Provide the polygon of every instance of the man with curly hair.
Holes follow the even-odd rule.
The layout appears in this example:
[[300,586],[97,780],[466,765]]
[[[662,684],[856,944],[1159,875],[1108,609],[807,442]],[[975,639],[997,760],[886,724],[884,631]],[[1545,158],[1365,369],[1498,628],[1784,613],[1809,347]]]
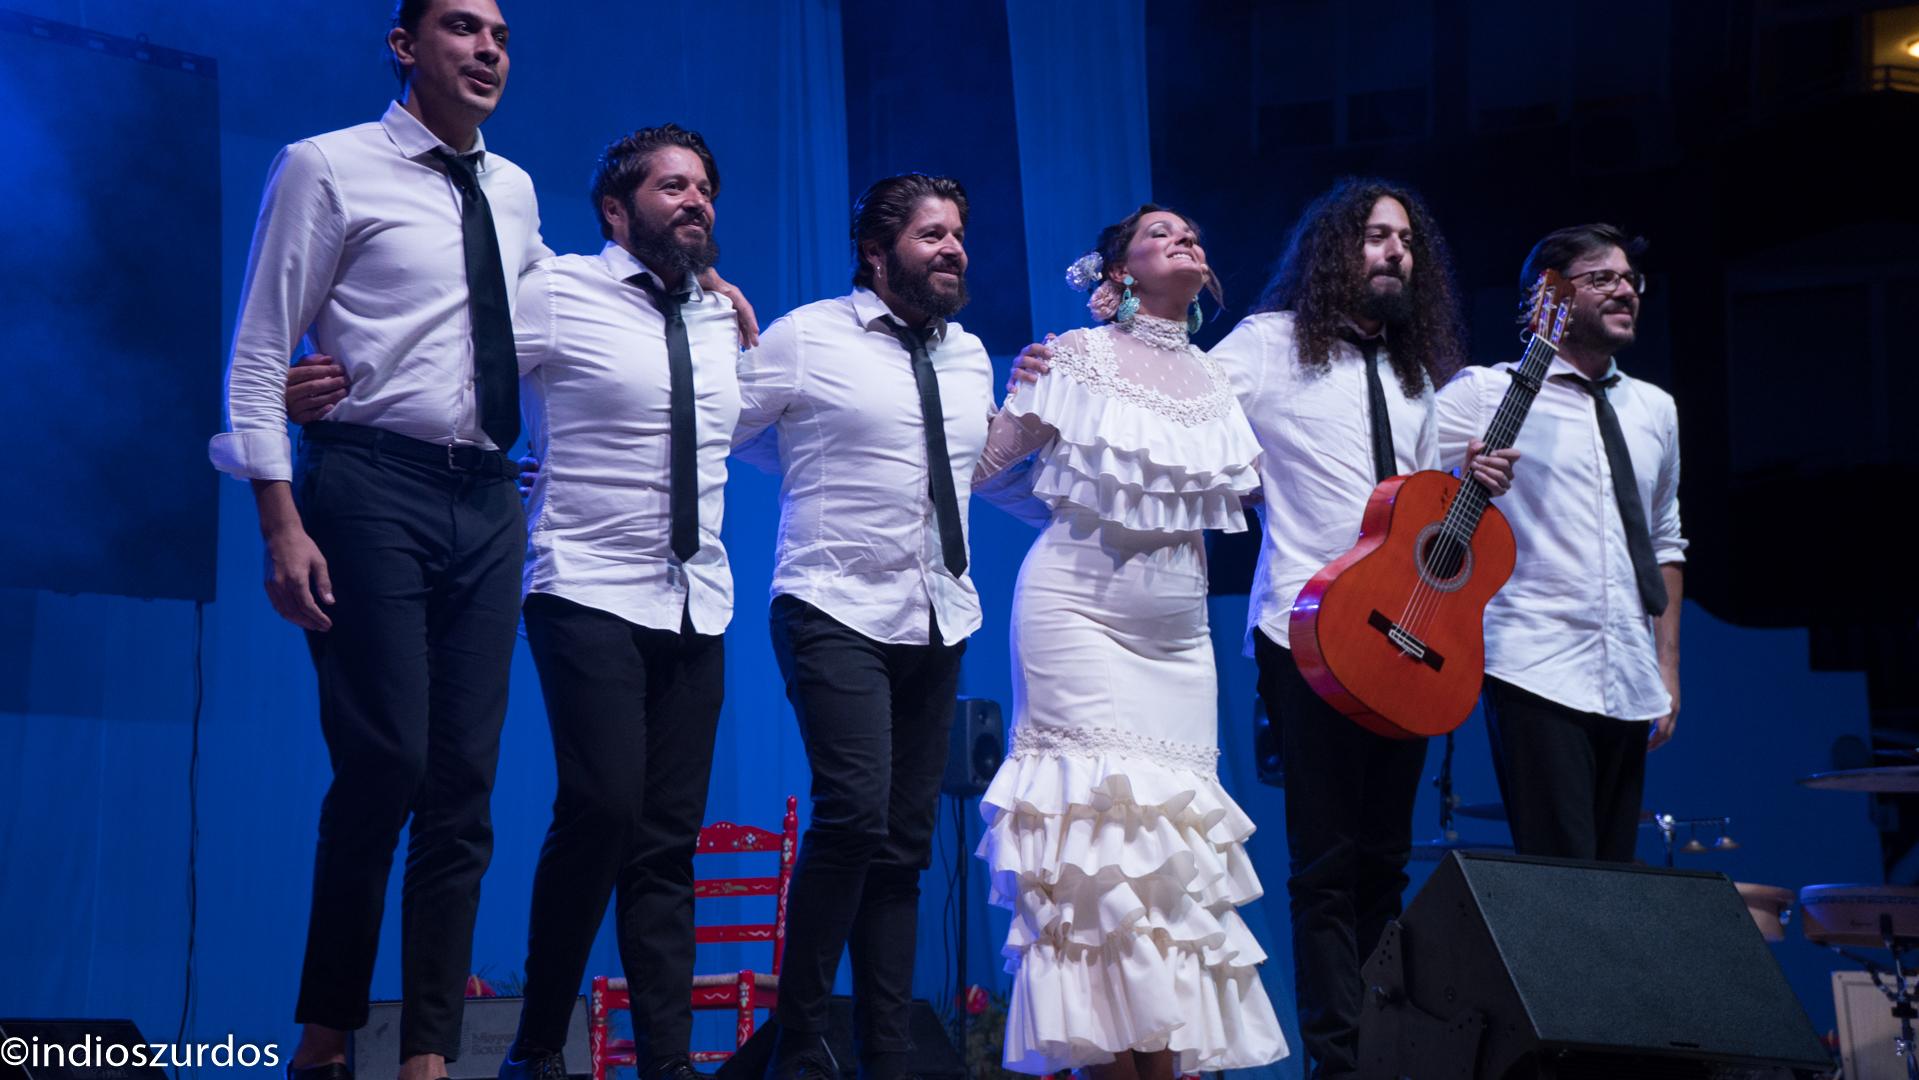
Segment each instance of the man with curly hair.
[[[1272,279],[1254,310],[1211,353],[1225,365],[1262,448],[1263,536],[1250,607],[1247,648],[1258,659],[1260,695],[1281,734],[1290,868],[1289,888],[1300,1030],[1312,1077],[1341,1077],[1356,1073],[1363,964],[1400,908],[1411,848],[1412,812],[1426,752],[1425,739],[1394,740],[1366,731],[1321,699],[1304,681],[1288,645],[1293,602],[1309,578],[1356,543],[1366,503],[1379,480],[1439,465],[1433,391],[1461,364],[1463,346],[1446,245],[1420,199],[1408,189],[1373,179],[1346,179],[1315,200],[1295,227]],[[1516,454],[1482,454],[1476,442],[1467,461],[1473,474],[1495,493],[1505,491]]]

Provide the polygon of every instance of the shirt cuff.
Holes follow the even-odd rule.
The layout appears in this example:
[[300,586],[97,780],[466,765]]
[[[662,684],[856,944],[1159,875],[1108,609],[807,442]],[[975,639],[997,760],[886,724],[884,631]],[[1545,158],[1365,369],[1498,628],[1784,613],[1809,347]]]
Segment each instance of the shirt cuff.
[[209,443],[209,457],[216,468],[239,479],[275,481],[290,481],[292,477],[290,440],[284,432],[253,430],[216,434]]
[[1683,564],[1685,560],[1684,552],[1688,546],[1688,541],[1682,539],[1671,541],[1654,541],[1655,562],[1659,565],[1676,564]]

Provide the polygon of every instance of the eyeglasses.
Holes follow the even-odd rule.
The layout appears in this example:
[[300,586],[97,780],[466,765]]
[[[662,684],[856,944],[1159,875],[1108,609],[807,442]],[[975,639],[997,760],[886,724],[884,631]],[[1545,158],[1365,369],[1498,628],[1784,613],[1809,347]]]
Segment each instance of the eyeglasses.
[[1644,274],[1635,270],[1623,274],[1610,269],[1598,269],[1567,278],[1576,283],[1583,279],[1589,287],[1599,292],[1611,294],[1617,291],[1619,284],[1623,282],[1630,286],[1635,294],[1642,297],[1646,294],[1647,280]]

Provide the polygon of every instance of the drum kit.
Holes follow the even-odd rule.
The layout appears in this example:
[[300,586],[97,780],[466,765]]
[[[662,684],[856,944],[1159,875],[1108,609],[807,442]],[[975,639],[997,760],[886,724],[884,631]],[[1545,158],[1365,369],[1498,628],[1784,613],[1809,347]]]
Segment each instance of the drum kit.
[[[1915,1038],[1914,1021],[1919,1018],[1919,971],[1911,963],[1914,950],[1919,950],[1919,886],[1814,884],[1797,891],[1775,886],[1737,882],[1736,887],[1766,942],[1784,942],[1786,926],[1797,913],[1806,940],[1830,949],[1863,969],[1888,1001],[1899,1028],[1894,1047],[1909,1080],[1919,1080],[1919,1041]],[[1457,818],[1503,822],[1508,818],[1503,803],[1465,803],[1454,793],[1452,781],[1452,737],[1448,735],[1440,770],[1433,783],[1440,793],[1439,837],[1413,844],[1413,860],[1436,861],[1452,850],[1511,851],[1511,845],[1463,839],[1454,825]],[[1684,817],[1644,810],[1640,827],[1658,830],[1663,842],[1666,866],[1673,867],[1676,853],[1696,854],[1735,850],[1741,845],[1729,835],[1730,816]],[[1838,769],[1803,777],[1798,783],[1810,789],[1869,794],[1919,794],[1919,764]],[[1702,832],[1713,839],[1701,841]]]
[[[1894,1044],[1909,1080],[1919,1080],[1919,1055],[1915,1055],[1914,1019],[1919,1017],[1913,1001],[1919,986],[1908,963],[1911,952],[1919,946],[1919,886],[1822,884],[1807,886],[1798,893],[1798,907],[1806,939],[1825,946],[1864,969],[1889,1003],[1900,1028]],[[1919,794],[1919,765],[1897,765],[1843,769],[1802,777],[1800,784],[1810,789],[1871,794]],[[1854,950],[1880,950],[1883,955],[1866,955]]]

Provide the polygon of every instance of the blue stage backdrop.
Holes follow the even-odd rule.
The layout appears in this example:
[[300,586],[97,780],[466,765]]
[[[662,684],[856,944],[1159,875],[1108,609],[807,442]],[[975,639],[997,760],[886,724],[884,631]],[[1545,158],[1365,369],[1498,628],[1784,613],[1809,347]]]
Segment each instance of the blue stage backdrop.
[[[705,132],[726,175],[716,223],[728,273],[767,317],[848,288],[847,204],[876,175],[917,167],[952,171],[974,192],[973,307],[961,320],[983,331],[1000,364],[1031,335],[1083,323],[1082,300],[1059,283],[1064,264],[1157,187],[1210,226],[1210,248],[1250,266],[1271,259],[1298,198],[1330,177],[1290,179],[1284,204],[1207,202],[1204,159],[1177,176],[1153,177],[1147,87],[1183,66],[1244,63],[1236,44],[1190,19],[1150,38],[1144,2],[985,0],[933,9],[846,0],[717,0],[685,19],[607,0],[554,4],[508,1],[514,63],[505,106],[487,128],[488,145],[526,167],[539,187],[546,239],[559,251],[595,251],[601,242],[584,191],[597,148],[634,127],[671,120]],[[0,599],[0,1015],[132,1016],[152,1039],[200,1039],[290,1043],[317,806],[329,777],[304,642],[265,603],[255,516],[244,484],[220,482],[215,603],[50,591],[88,586],[41,580]],[[1680,739],[1652,760],[1647,805],[1686,816],[1732,814],[1739,851],[1687,862],[1770,884],[1879,879],[1877,846],[1860,798],[1801,791],[1789,779],[1820,767],[1833,736],[1865,730],[1863,679],[1809,671],[1803,632],[1738,630],[1689,605],[1686,615],[1687,698]],[[161,144],[216,145],[221,298],[226,340],[265,168],[285,142],[377,117],[393,88],[382,50],[384,3],[93,0],[5,0],[23,13],[216,58],[219,70],[218,132],[160,127]],[[768,646],[764,609],[777,509],[774,480],[739,466],[729,487],[727,529],[741,604],[728,640],[727,702],[708,817],[773,824],[786,794],[807,792],[802,751]],[[520,656],[493,809],[498,837],[475,942],[474,969],[508,984],[522,971],[527,896],[555,780],[533,667]],[[1292,1033],[1284,823],[1279,792],[1256,784],[1251,753],[1252,665],[1240,655],[1246,598],[1214,598],[1224,778],[1262,827],[1251,848],[1269,893],[1247,916],[1272,958],[1262,974]],[[192,459],[181,475],[144,475],[145,459],[118,464],[191,515],[193,490],[212,483],[200,451],[219,400],[225,350],[209,340],[172,371],[202,421],[167,445],[142,418],[103,408],[78,415],[48,438],[75,451],[135,429],[153,451]],[[969,651],[962,690],[1011,705],[1005,618],[1030,529],[985,506],[974,515],[974,563],[988,618]],[[938,999],[956,979],[941,932],[950,864],[978,839],[977,805],[965,804],[966,841],[946,836],[924,883],[918,993]],[[1004,988],[998,949],[1006,919],[985,907],[983,874],[965,897],[970,981]],[[1821,1029],[1832,1023],[1826,956],[1795,940],[1775,948]],[[1457,785],[1469,801],[1497,798],[1478,721],[1461,733]],[[183,1001],[190,905],[188,784],[197,745],[198,822],[193,1000]],[[116,529],[122,508],[90,484],[50,492],[73,519]],[[32,126],[74,121],[0,109],[0,146],[17,146]],[[390,919],[374,981],[377,997],[398,991],[397,935]],[[106,154],[116,183],[140,184],[156,163]],[[58,192],[42,189],[43,203],[8,207],[16,219],[64,213]],[[743,949],[702,954],[711,971],[759,959]],[[618,972],[610,934],[602,932],[590,969]],[[1206,101],[1172,115],[1193,132]],[[1228,281],[1241,311],[1257,282]],[[1422,836],[1436,815],[1429,791],[1418,810]],[[1472,225],[1457,224],[1454,243],[1471,244]],[[1294,1060],[1262,1074],[1298,1076]],[[15,505],[28,521],[51,508]]]
[[7,286],[0,294],[0,354],[9,358],[7,394],[0,398],[0,425],[13,441],[16,505],[26,509],[0,537],[0,587],[41,588],[203,600],[213,597],[216,490],[193,443],[219,413],[196,374],[221,344],[220,133],[215,62],[133,40],[51,28],[0,9],[0,117],[6,117],[6,166],[0,169],[0,205],[10,209],[0,245]]

